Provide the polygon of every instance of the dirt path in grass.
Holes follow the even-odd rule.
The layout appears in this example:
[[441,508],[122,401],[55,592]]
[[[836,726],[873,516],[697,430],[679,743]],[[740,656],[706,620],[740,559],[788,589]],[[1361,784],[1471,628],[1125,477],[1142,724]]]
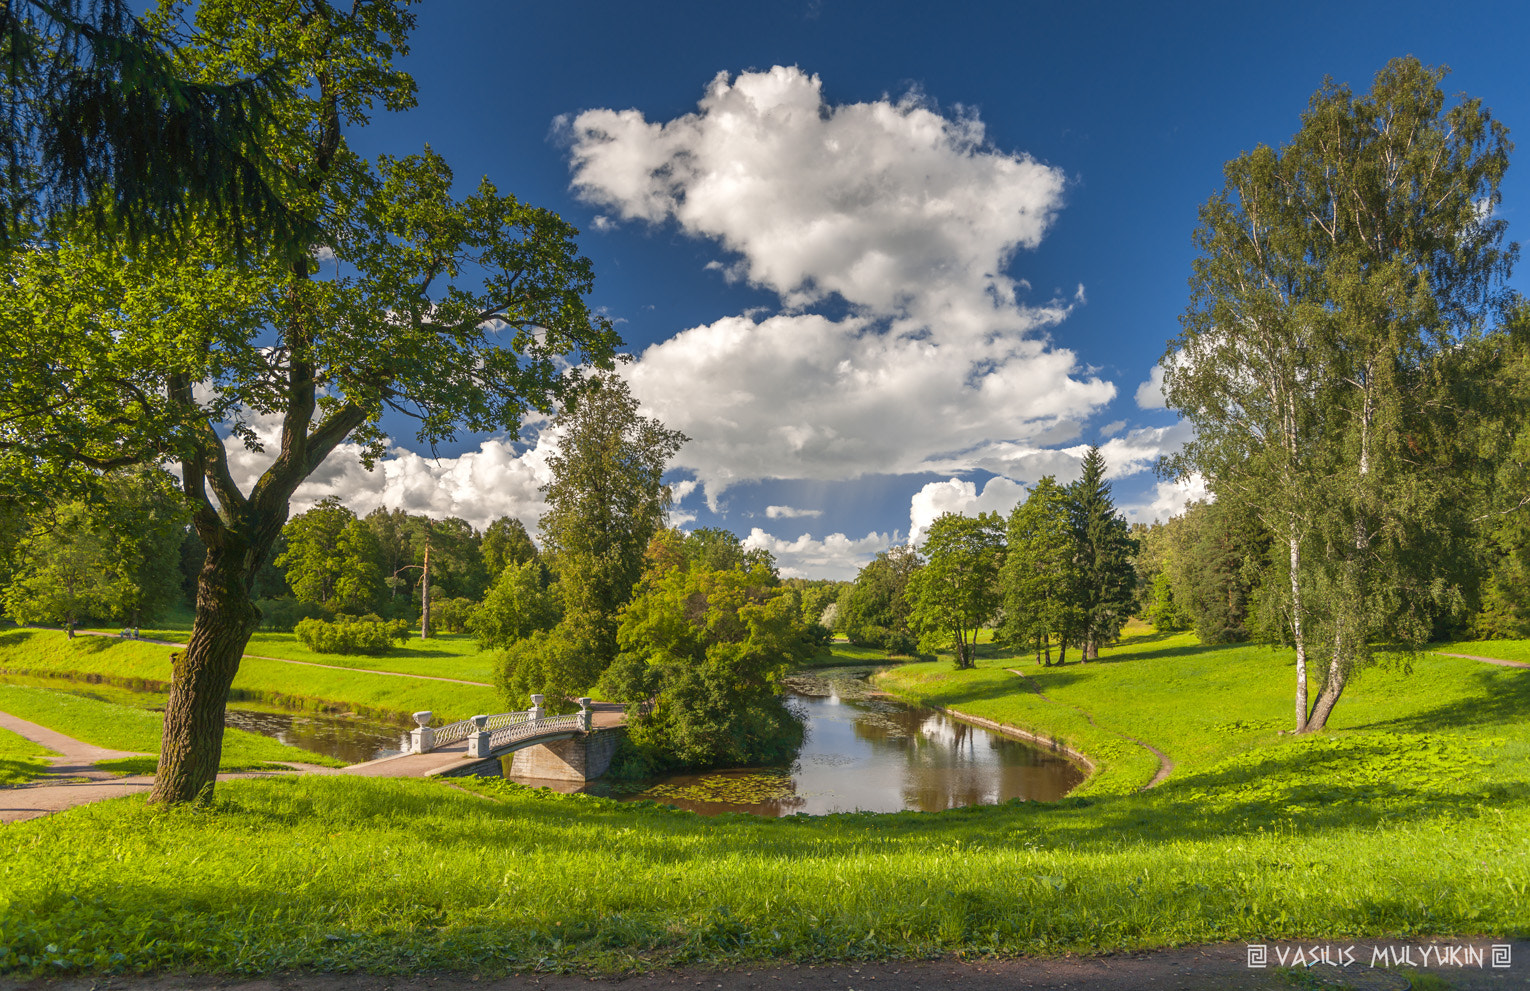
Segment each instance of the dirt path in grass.
[[[1371,946],[1396,945],[1408,940],[1329,940],[1335,954],[1353,943],[1359,960],[1347,967],[1280,968],[1276,961],[1277,948],[1292,953],[1297,944],[1271,944],[1265,967],[1248,967],[1248,943],[1217,944],[1104,955],[1008,959],[850,962],[815,965],[765,962],[722,969],[687,967],[611,977],[529,974],[492,978],[468,974],[428,973],[385,975],[297,972],[253,978],[198,974],[19,979],[0,977],[0,991],[529,991],[670,991],[700,988],[706,991],[920,991],[1062,991],[1289,991],[1294,987],[1348,987],[1387,991],[1405,991],[1409,979],[1389,968],[1369,966]],[[1435,978],[1430,987],[1460,991],[1503,991],[1524,987],[1530,968],[1530,941],[1462,939],[1410,943],[1416,959],[1422,947],[1472,946],[1486,956],[1492,943],[1507,947],[1511,964],[1505,968],[1424,965],[1416,969]]]
[[[488,683],[438,676],[432,676],[415,674],[300,661],[263,655],[243,654],[243,657],[326,669],[395,677],[415,678],[423,680],[431,680],[478,687],[495,687]],[[77,630],[75,635],[94,636],[133,640],[137,642],[166,646],[185,647],[185,643],[145,638],[125,638],[121,635],[102,631],[91,631]]]
[[[55,751],[47,772],[36,781],[15,788],[0,788],[0,823],[18,822],[90,803],[151,790],[154,779],[152,775],[121,776],[95,766],[98,761],[130,757],[155,755],[102,748],[80,741],[48,728],[0,711],[0,727]],[[338,774],[340,769],[302,763],[283,763],[293,771],[303,773]],[[271,775],[282,771],[220,772],[218,780]]]
[[1431,652],[1442,656],[1477,661],[1507,667],[1525,669],[1530,668],[1530,662],[1525,662],[1491,658],[1473,655],[1438,652]]
[[[1168,778],[1176,766],[1174,761],[1165,753],[1156,747],[1141,740],[1113,730],[1104,730],[1116,735],[1153,753],[1159,762],[1159,767],[1153,778],[1138,791],[1145,791],[1155,788]],[[1039,697],[1050,704],[1067,706],[1082,715],[1090,725],[1103,730],[1095,721],[1091,713],[1069,703],[1061,703],[1051,698],[1041,691],[1040,686],[1028,675],[1018,669],[1004,669],[1023,679]]]

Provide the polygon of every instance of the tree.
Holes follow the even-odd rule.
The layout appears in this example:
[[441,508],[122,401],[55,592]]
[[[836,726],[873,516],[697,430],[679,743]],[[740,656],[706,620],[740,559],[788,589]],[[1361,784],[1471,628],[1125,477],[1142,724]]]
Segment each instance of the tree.
[[923,560],[912,546],[903,545],[881,552],[860,570],[843,600],[837,618],[852,644],[873,646],[895,653],[912,654],[915,648],[910,619],[912,607],[909,591],[910,580],[923,564]]
[[[591,265],[576,252],[573,229],[552,213],[523,205],[485,180],[462,200],[452,196],[452,172],[434,152],[364,161],[345,142],[346,127],[363,124],[374,106],[400,111],[414,104],[414,82],[392,64],[414,20],[399,2],[363,0],[340,9],[319,0],[262,3],[204,0],[189,11],[172,5],[151,26],[175,42],[177,70],[188,80],[216,82],[273,65],[272,128],[262,133],[263,147],[299,180],[283,190],[289,205],[322,231],[298,253],[265,251],[240,268],[222,264],[226,246],[214,235],[189,237],[159,251],[109,251],[67,229],[16,259],[0,294],[0,332],[9,372],[0,388],[0,476],[52,479],[123,465],[175,461],[206,559],[198,579],[197,616],[187,647],[176,655],[154,803],[206,800],[216,778],[227,693],[258,615],[249,591],[285,523],[292,492],[344,441],[358,442],[368,466],[385,453],[384,410],[399,410],[415,418],[420,441],[433,444],[463,430],[514,430],[527,410],[548,411],[581,377],[569,367],[609,364],[619,340],[608,322],[588,311]],[[269,466],[246,491],[235,482],[228,445],[258,446],[254,417],[280,423]],[[317,279],[320,248],[335,258],[327,278]]]
[[34,521],[34,531],[21,541],[17,569],[4,589],[3,600],[7,613],[21,623],[62,623],[69,637],[74,637],[74,628],[87,617],[101,617],[115,613],[123,596],[121,576],[106,567],[109,546],[88,505],[73,501],[46,513],[44,519]]
[[86,618],[121,620],[135,627],[159,614],[180,596],[180,553],[186,520],[171,477],[158,471],[116,473],[102,481],[97,501],[67,500],[23,520],[19,530],[18,552],[3,599],[14,617],[25,622],[62,623],[73,636],[73,627]]
[[[1456,577],[1468,524],[1461,472],[1446,470],[1462,415],[1450,375],[1453,352],[1476,336],[1498,303],[1516,248],[1502,243],[1507,223],[1494,215],[1510,146],[1506,130],[1473,98],[1447,106],[1439,84],[1446,73],[1407,57],[1390,62],[1361,97],[1330,80],[1314,96],[1291,143],[1277,150],[1263,146],[1228,163],[1225,188],[1201,208],[1190,305],[1163,361],[1168,402],[1196,426],[1196,436],[1168,466],[1182,476],[1199,471],[1219,497],[1252,506],[1279,544],[1280,590],[1281,634],[1296,650],[1295,726],[1298,732],[1323,729],[1354,668],[1369,659],[1376,640],[1408,648],[1427,636],[1435,615],[1459,601]],[[1309,706],[1308,665],[1313,664],[1319,693]]]
[[1066,490],[1075,557],[1072,575],[1075,583],[1072,599],[1078,610],[1081,660],[1096,660],[1100,645],[1114,641],[1136,607],[1136,572],[1132,561],[1138,549],[1125,521],[1116,511],[1105,478],[1106,465],[1098,447],[1091,447],[1083,460],[1081,477]]
[[973,518],[947,512],[931,524],[923,548],[928,563],[909,579],[908,593],[912,606],[909,623],[920,635],[920,649],[933,650],[949,646],[957,669],[974,668],[977,630],[992,619],[1000,603],[999,577],[1004,547],[1003,523],[997,513],[985,513]]
[[1042,477],[1031,489],[1026,500],[1015,508],[1007,523],[1005,556],[1001,579],[1004,620],[1002,634],[1011,645],[1033,648],[1043,666],[1051,666],[1053,642],[1059,647],[1059,663],[1065,663],[1067,647],[1084,624],[1073,594],[1080,584],[1076,574],[1076,554],[1067,491],[1050,475]]
[[618,613],[631,597],[644,568],[644,555],[651,538],[663,526],[670,499],[669,488],[661,482],[664,469],[686,438],[654,419],[638,416],[638,405],[624,380],[612,373],[595,377],[553,420],[552,427],[560,436],[559,452],[548,460],[553,477],[544,488],[549,507],[540,522],[542,542],[559,576],[558,586],[567,638],[588,656],[587,663],[597,676],[615,657]]
[[480,545],[483,565],[489,581],[494,582],[508,567],[538,560],[539,554],[524,525],[520,520],[512,517],[500,517],[491,523],[483,532]]
[[292,519],[283,529],[287,548],[275,562],[286,570],[287,581],[298,600],[326,606],[333,610],[363,613],[374,611],[380,601],[383,587],[381,550],[374,531],[334,497],[327,497],[312,509]]
[[766,563],[738,560],[723,568],[710,567],[706,550],[716,544],[702,539],[690,557],[663,554],[664,542],[653,541],[656,553],[636,596],[622,615],[619,631],[620,655],[599,683],[604,696],[638,704],[653,700],[652,710],[629,719],[629,736],[648,768],[736,766],[791,759],[803,741],[803,726],[781,698],[783,676],[817,653],[793,598]]
[[241,251],[252,237],[279,251],[302,251],[302,239],[313,234],[313,221],[284,200],[277,188],[295,178],[270,156],[262,138],[273,122],[272,78],[262,71],[240,79],[194,80],[181,70],[165,34],[146,27],[123,0],[13,0],[0,6],[0,187],[0,250],[24,244],[28,220],[85,210],[99,231],[121,233],[132,246],[185,235],[210,221]]
[[1207,644],[1248,641],[1259,625],[1257,596],[1269,566],[1270,538],[1256,515],[1246,506],[1231,500],[1192,503],[1169,527],[1169,551],[1164,567],[1176,601],[1187,610],[1198,638]]
[[557,589],[544,586],[542,569],[538,561],[529,559],[518,564],[510,564],[502,570],[469,623],[469,628],[482,649],[504,649],[518,641],[554,627],[558,619]]

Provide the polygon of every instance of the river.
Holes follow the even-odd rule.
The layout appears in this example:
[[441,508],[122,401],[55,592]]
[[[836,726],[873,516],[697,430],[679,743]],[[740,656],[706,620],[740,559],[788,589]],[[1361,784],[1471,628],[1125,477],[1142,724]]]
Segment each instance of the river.
[[603,781],[591,782],[579,790],[626,800],[655,800],[707,814],[743,812],[772,816],[800,813],[928,811],[1020,799],[1055,801],[1079,784],[1085,775],[1076,765],[1052,752],[953,718],[937,710],[904,703],[875,692],[867,680],[873,668],[860,667],[797,674],[790,681],[790,705],[806,719],[807,740],[791,766],[670,775],[628,785]]

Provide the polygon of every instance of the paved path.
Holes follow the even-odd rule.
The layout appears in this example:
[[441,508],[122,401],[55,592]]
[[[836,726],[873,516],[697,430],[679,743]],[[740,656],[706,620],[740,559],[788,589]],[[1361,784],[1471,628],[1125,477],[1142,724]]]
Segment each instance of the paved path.
[[[92,802],[148,791],[153,787],[153,775],[122,776],[95,766],[98,761],[128,757],[155,755],[102,748],[75,739],[48,728],[0,711],[0,727],[56,751],[45,776],[32,783],[14,788],[0,788],[0,823],[22,821]],[[341,769],[296,762],[282,762],[291,772],[317,774],[339,774]],[[248,777],[259,777],[288,772],[220,772],[218,781]]]
[[[1167,779],[1176,767],[1175,762],[1164,752],[1148,743],[1115,730],[1104,730],[1118,736],[1153,753],[1159,761],[1159,767],[1154,777],[1138,791],[1145,791],[1157,787]],[[1098,729],[1105,729],[1096,723],[1091,713],[1069,703],[1060,703],[1044,694],[1037,683],[1028,675],[1017,669],[1005,669],[1010,673],[1017,675],[1026,681],[1032,688],[1036,695],[1051,704],[1061,704],[1073,709],[1082,715],[1090,725]]]
[[[376,675],[413,678],[438,681],[480,687],[495,687],[488,683],[438,676],[433,676],[392,671],[387,671],[300,661],[263,655],[256,655],[245,653],[243,657],[333,670],[346,671]],[[186,647],[186,643],[145,638],[125,638],[121,635],[102,631],[77,630],[76,635],[94,636],[134,640],[138,642],[165,646]],[[39,627],[45,629],[55,629],[50,627]]]

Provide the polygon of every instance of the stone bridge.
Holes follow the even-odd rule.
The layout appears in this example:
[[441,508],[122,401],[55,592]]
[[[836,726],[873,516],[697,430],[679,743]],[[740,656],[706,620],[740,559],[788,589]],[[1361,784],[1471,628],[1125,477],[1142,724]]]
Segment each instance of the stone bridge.
[[543,709],[544,696],[533,694],[531,709],[471,717],[439,728],[430,727],[431,711],[414,713],[418,728],[412,731],[410,752],[350,766],[341,773],[385,777],[496,775],[506,772],[525,777],[583,781],[600,777],[608,767],[626,719],[624,709],[619,703],[600,703],[581,697],[579,713],[551,716]]

